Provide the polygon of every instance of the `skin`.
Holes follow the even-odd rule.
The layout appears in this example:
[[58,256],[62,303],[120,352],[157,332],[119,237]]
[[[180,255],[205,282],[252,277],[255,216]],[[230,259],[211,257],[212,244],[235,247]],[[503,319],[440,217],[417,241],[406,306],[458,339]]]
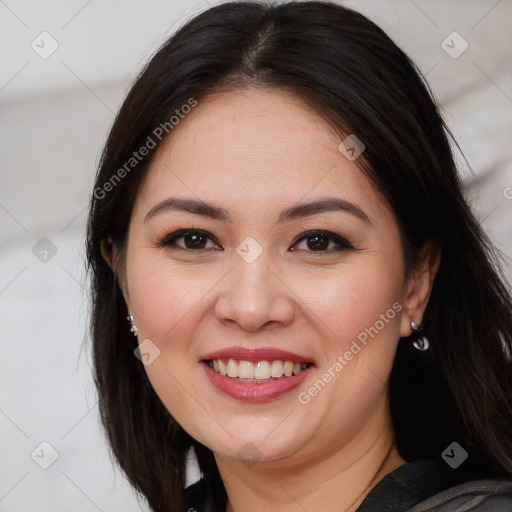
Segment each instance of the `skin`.
[[[280,90],[251,88],[208,96],[179,123],[158,151],[136,201],[130,224],[121,280],[129,312],[135,317],[139,341],[150,339],[161,353],[145,370],[161,401],[186,431],[213,451],[228,494],[227,511],[355,510],[376,482],[405,462],[396,449],[389,408],[388,380],[399,337],[411,335],[410,321],[420,324],[440,260],[439,250],[427,243],[415,268],[406,277],[399,231],[394,215],[364,173],[338,150],[340,136],[298,97]],[[258,404],[239,401],[220,392],[210,383],[199,360],[210,351],[238,345],[250,348],[276,347],[303,355],[317,366],[299,387],[278,399]],[[343,355],[360,333],[372,325],[397,302],[402,308],[307,405],[297,399]],[[322,212],[278,223],[280,210],[327,196],[345,199],[358,206],[368,218],[367,222],[346,211]],[[183,211],[166,210],[144,221],[151,208],[170,197],[201,199],[228,211],[231,221],[216,220]],[[183,238],[166,247],[158,244],[177,229],[199,229],[210,233],[201,252]],[[326,245],[319,251],[306,238],[294,244],[296,238],[310,230],[327,230],[346,239],[355,249],[339,248],[335,239],[322,239]],[[253,263],[247,263],[235,250],[250,235],[263,250]],[[251,445],[258,463],[248,466],[238,454]],[[103,251],[111,265],[118,253]]]

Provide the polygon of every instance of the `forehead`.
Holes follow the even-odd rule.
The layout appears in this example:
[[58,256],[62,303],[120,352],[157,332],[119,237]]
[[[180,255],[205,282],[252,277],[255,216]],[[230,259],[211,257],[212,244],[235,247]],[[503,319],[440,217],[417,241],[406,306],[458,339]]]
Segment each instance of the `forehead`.
[[179,122],[158,150],[139,195],[138,203],[155,202],[164,199],[170,194],[228,203],[243,208],[264,208],[272,203],[280,203],[282,207],[303,199],[336,195],[365,204],[369,214],[379,215],[381,209],[387,207],[369,179],[354,162],[350,161],[339,151],[340,135],[309,105],[300,98],[284,90],[250,88],[213,94],[199,101],[196,107]]

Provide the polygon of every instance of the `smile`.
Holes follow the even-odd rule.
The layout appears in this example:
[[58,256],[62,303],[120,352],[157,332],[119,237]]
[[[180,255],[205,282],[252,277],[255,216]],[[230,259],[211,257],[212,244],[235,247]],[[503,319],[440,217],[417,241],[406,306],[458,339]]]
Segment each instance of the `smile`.
[[278,399],[287,395],[316,370],[316,364],[311,357],[271,347],[249,348],[238,346],[234,346],[203,355],[199,361],[213,387],[223,394],[240,401],[255,402],[264,402]]
[[244,360],[236,360],[231,358],[227,360],[222,358],[206,361],[210,368],[219,374],[241,382],[262,383],[271,382],[285,377],[286,378],[299,374],[308,367],[310,363],[304,362],[303,363],[290,361],[276,360],[271,361],[265,360],[255,362]]

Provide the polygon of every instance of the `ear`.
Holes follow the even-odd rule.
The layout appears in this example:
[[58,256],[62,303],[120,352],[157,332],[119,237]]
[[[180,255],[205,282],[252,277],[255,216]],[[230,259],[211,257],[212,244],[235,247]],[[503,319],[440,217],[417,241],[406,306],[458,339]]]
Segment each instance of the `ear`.
[[102,240],[100,245],[101,253],[103,258],[114,272],[115,269],[115,263],[117,255],[117,245],[113,243],[112,235],[111,237],[110,234],[107,238]]
[[405,290],[403,302],[403,312],[401,321],[400,334],[401,337],[406,337],[412,335],[411,321],[420,324],[429,300],[435,277],[440,265],[441,257],[441,251],[437,243],[433,240],[429,240],[424,244],[419,253],[417,259],[410,271],[405,286]]
[[127,305],[128,311],[130,311],[130,305],[129,298],[125,284],[124,273],[118,264],[119,251],[118,246],[115,242],[113,242],[112,236],[108,236],[107,239],[102,240],[100,246],[102,256],[112,270],[113,273],[117,279]]

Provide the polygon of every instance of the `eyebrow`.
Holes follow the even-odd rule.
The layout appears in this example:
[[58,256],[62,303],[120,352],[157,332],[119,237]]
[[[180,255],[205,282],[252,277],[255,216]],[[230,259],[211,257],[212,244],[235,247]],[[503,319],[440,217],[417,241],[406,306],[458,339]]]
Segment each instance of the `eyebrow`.
[[[335,211],[341,211],[351,214],[366,223],[372,225],[371,221],[367,215],[360,207],[353,203],[343,199],[332,197],[320,199],[306,203],[301,203],[281,211],[279,218],[278,223],[282,223],[320,213]],[[145,216],[144,223],[156,216],[169,211],[181,211],[202,216],[215,220],[220,220],[226,222],[232,222],[230,214],[224,209],[201,200],[176,198],[169,198],[154,206]]]

